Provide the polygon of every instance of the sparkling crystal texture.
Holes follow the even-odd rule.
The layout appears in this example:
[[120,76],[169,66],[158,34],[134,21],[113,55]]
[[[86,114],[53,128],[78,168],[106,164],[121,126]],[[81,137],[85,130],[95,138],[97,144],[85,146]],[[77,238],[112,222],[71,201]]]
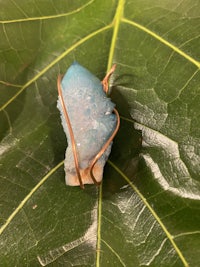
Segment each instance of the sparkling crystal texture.
[[[104,91],[100,80],[85,68],[76,62],[74,62],[69,68],[63,78],[61,84],[61,88],[64,100],[64,102],[70,121],[72,127],[78,154],[79,167],[80,167],[83,184],[87,184],[94,183],[87,171],[91,162],[101,149],[105,143],[112,134],[116,126],[117,120],[116,116],[113,111],[115,105],[111,101],[106,95]],[[61,101],[59,96],[57,106],[60,111],[62,124],[68,140],[68,145],[65,157],[65,162],[66,184],[71,185],[79,185],[79,182],[76,173],[72,148],[69,131],[60,101]],[[96,180],[101,181],[102,179],[104,166],[110,153],[112,144],[110,144],[108,148],[94,166],[94,170],[93,172]]]

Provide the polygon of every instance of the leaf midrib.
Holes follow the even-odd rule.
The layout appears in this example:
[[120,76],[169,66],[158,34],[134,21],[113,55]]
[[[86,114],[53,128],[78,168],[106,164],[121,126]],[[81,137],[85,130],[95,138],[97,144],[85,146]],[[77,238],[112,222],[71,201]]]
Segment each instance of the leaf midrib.
[[[113,33],[110,48],[108,61],[107,68],[107,72],[110,70],[113,63],[113,59],[116,43],[119,30],[119,27],[122,16],[123,18],[124,6],[125,0],[119,0],[118,3],[113,21]],[[102,206],[102,183],[100,186],[98,200],[98,220],[97,239],[97,245],[96,262],[96,266],[99,267],[100,265],[100,261],[101,241],[101,226]]]

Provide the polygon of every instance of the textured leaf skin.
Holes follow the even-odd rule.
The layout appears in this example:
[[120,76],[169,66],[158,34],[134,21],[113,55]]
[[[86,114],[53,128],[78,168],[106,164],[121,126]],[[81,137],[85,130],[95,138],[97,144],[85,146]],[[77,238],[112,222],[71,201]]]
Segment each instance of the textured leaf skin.
[[[76,62],[74,62],[67,71],[62,80],[62,91],[64,102],[70,121],[72,127],[77,149],[79,162],[79,166],[81,170],[87,170],[95,156],[96,156],[113,132],[116,126],[116,115],[112,113],[114,108],[114,105],[103,90],[103,87],[100,80],[86,69]],[[68,139],[68,146],[66,152],[65,164],[66,180],[66,184],[71,185],[79,185],[79,181],[76,175],[72,146],[70,139],[70,136],[68,128],[61,104],[59,98],[58,103],[58,107],[61,113],[62,124]],[[104,166],[111,150],[111,145],[110,145],[99,160],[96,162],[94,170],[94,177],[98,182],[102,180]],[[83,183],[93,183],[89,173],[83,177]]]
[[[200,18],[200,0],[118,0],[79,0],[75,1],[65,0],[54,1],[38,0],[1,0],[0,17],[0,195],[0,266],[39,267],[41,263],[50,266],[144,267],[200,267],[200,244],[200,129],[199,125],[200,43],[199,32]],[[85,186],[85,191],[79,188],[66,186],[63,162],[67,145],[57,106],[57,76],[64,73],[75,59],[101,80],[114,63],[118,65],[110,81],[112,92],[110,96],[121,116],[121,125],[112,147],[112,151],[104,170],[103,185],[99,188],[92,185]]]

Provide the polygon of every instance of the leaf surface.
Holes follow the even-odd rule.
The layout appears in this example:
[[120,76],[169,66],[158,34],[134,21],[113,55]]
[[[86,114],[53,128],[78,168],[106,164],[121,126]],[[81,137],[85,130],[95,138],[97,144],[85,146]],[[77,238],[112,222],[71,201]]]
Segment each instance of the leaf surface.
[[[0,17],[1,36],[0,91],[0,177],[1,181],[0,194],[1,223],[0,234],[0,266],[143,266],[159,267],[199,266],[200,230],[200,177],[199,85],[200,75],[199,48],[200,44],[199,31],[200,1],[185,0],[181,1],[143,1],[139,0],[99,1],[48,1],[43,0],[29,1],[7,1],[1,2]],[[57,97],[56,81],[59,73],[64,73],[75,59],[102,80],[114,62],[118,66],[111,80],[111,98],[115,102],[121,117],[121,128],[115,139],[110,158],[105,168],[103,185],[98,188],[88,185],[84,191],[77,187],[66,187],[64,181],[63,159],[67,144],[56,105]]]

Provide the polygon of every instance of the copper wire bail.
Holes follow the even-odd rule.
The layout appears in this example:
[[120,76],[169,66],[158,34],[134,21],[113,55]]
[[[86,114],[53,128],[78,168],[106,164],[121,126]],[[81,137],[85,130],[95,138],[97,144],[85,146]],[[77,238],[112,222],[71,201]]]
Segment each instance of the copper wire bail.
[[[84,184],[83,184],[80,172],[79,164],[78,155],[76,144],[73,131],[71,124],[70,119],[68,115],[67,109],[65,105],[63,96],[61,88],[61,80],[62,76],[60,75],[59,74],[57,81],[58,94],[60,98],[61,105],[63,109],[64,114],[68,127],[71,141],[72,145],[73,156],[74,158],[75,167],[77,175],[80,185],[81,188],[84,188]],[[113,140],[119,129],[120,123],[120,119],[118,111],[115,109],[112,111],[116,114],[117,118],[117,122],[116,127],[111,136],[110,137],[97,154],[92,161],[89,167],[89,171],[91,179],[93,180],[94,184],[98,185],[102,182],[97,182],[93,174],[93,169],[96,163],[103,154]],[[112,74],[115,71],[116,65],[115,63],[102,81],[103,89],[107,95],[108,91],[108,85],[109,79]]]

